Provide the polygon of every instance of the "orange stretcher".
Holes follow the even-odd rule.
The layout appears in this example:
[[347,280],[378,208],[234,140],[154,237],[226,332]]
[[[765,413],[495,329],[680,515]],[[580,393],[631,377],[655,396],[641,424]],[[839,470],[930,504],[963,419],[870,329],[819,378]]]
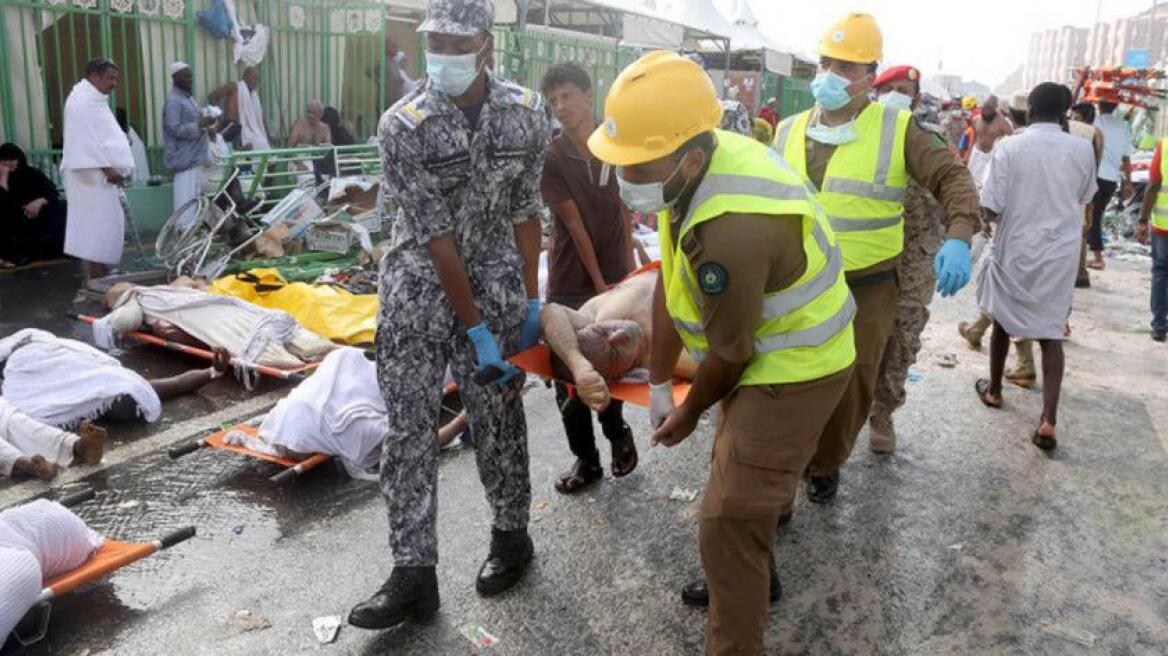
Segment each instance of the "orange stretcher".
[[[145,332],[132,332],[124,335],[141,343],[164,348],[212,362],[214,357],[213,351],[169,341]],[[308,373],[315,369],[320,363],[308,363],[300,367],[286,369],[262,365],[248,365],[233,357],[232,364],[269,377],[296,382],[303,381]],[[91,325],[98,319],[90,315],[69,314],[69,317]]]
[[[51,607],[47,602],[84,586],[95,582],[126,566],[192,538],[196,535],[196,527],[190,526],[175,531],[153,541],[138,543],[121,542],[108,539],[79,567],[43,581],[43,588],[37,599],[36,605],[28,613],[14,632],[17,641],[23,646],[28,646],[42,640],[48,629]],[[97,496],[91,488],[58,500],[61,505],[71,508]]]
[[[215,432],[201,439],[174,447],[168,450],[168,456],[173,460],[205,448],[227,451],[275,464],[284,469],[268,479],[274,483],[282,483],[297,477],[316,468],[332,459],[331,455],[321,453],[313,454],[302,460],[297,460],[250,449],[242,446],[227,444],[227,435],[234,431],[240,431],[253,438],[258,436],[258,429],[262,420],[262,416]],[[444,388],[443,395],[446,400],[458,392],[458,386],[452,383]]]
[[[571,384],[555,378],[552,369],[550,348],[543,343],[508,358],[508,361],[523,371],[545,379],[562,383],[574,389]],[[632,383],[617,382],[608,384],[609,393],[612,398],[644,407],[649,407],[649,385],[645,383]],[[675,379],[673,389],[675,404],[679,405],[684,402],[691,386],[690,382]]]

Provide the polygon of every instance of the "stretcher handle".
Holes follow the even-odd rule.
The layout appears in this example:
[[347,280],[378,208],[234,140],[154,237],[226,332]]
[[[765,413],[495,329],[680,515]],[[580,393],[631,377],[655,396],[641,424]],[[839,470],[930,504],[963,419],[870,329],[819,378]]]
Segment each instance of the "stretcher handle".
[[174,460],[199,450],[205,446],[203,440],[197,440],[170,448],[167,452],[169,458]]
[[67,508],[71,508],[96,498],[96,491],[91,487],[86,488],[61,497],[58,501],[59,504]]
[[297,477],[299,473],[295,467],[289,467],[270,477],[269,481],[276,484],[284,483]]
[[167,549],[180,543],[190,539],[196,535],[196,527],[192,526],[188,526],[165,535],[158,542],[160,549]]

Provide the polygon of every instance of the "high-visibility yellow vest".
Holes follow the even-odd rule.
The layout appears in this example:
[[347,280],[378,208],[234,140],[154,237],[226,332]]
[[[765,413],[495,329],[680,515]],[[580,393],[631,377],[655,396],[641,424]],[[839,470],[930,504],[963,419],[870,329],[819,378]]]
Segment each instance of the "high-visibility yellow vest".
[[[903,200],[909,177],[905,163],[905,147],[907,131],[912,114],[872,102],[855,119],[854,128],[859,138],[855,141],[836,147],[827,167],[822,184],[816,195],[839,239],[843,254],[846,272],[863,269],[899,255],[904,248]],[[813,111],[809,110],[784,120],[777,130],[774,145],[792,167],[806,180],[806,132]]]
[[691,262],[681,248],[687,234],[704,222],[728,213],[802,217],[803,248],[807,259],[806,272],[790,287],[764,296],[762,317],[755,329],[755,352],[739,380],[739,385],[781,384],[815,380],[844,370],[856,360],[852,322],[856,307],[843,275],[843,260],[832,230],[809,189],[799,177],[773,150],[747,137],[716,130],[718,143],[704,178],[696,188],[687,215],[673,225],[671,211],[661,213],[658,223],[662,238],[662,274],[667,307],[685,346],[700,364],[709,348],[702,326],[700,285]]
[[[1161,190],[1157,195],[1156,203],[1153,209],[1151,222],[1154,228],[1163,231],[1168,231],[1168,191],[1162,185]],[[1168,166],[1165,165],[1168,160],[1168,138],[1161,140],[1161,155],[1160,172],[1162,180],[1168,181]]]

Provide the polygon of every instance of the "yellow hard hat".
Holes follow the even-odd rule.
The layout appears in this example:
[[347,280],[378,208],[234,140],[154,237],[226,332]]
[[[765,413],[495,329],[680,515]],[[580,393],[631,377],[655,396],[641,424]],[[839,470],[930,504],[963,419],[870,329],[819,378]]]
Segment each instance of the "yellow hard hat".
[[962,105],[963,109],[967,110],[971,110],[977,107],[978,105],[976,96],[968,95],[962,99]]
[[865,13],[851,13],[830,27],[821,39],[818,50],[819,55],[839,60],[858,63],[870,63],[880,61],[884,55],[882,49],[883,43],[882,34],[873,16]]
[[671,154],[696,135],[715,129],[720,125],[723,111],[711,79],[699,65],[689,59],[668,51],[654,51],[645,55],[624,69],[613,82],[605,101],[604,120],[588,139],[588,147],[597,158],[606,163],[618,166],[634,165],[659,159]]

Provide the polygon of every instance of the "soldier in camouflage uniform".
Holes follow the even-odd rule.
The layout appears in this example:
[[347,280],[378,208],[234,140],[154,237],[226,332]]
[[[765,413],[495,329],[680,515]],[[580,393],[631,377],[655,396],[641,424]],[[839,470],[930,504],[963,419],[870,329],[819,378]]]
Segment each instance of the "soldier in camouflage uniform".
[[[869,418],[870,449],[873,453],[886,454],[895,452],[896,440],[892,415],[905,401],[905,386],[909,368],[915,362],[921,346],[920,336],[930,316],[928,306],[932,299],[936,282],[934,259],[943,242],[947,221],[941,206],[925,189],[910,180],[904,200],[904,249],[897,266],[900,288],[897,316],[882,357]],[[919,94],[919,72],[909,66],[889,68],[873,84],[882,102],[893,104],[905,98],[890,94],[895,93],[912,98],[911,108]]]
[[725,99],[721,101],[723,109],[723,115],[720,129],[737,133],[746,136],[752,136],[752,123],[750,114],[746,106],[741,101]]
[[492,75],[485,69],[492,56],[492,0],[429,0],[426,19],[417,31],[427,33],[427,84],[402,99],[381,118],[379,130],[386,196],[398,207],[391,224],[390,247],[381,261],[380,302],[376,347],[379,386],[387,403],[389,428],[381,461],[381,488],[387,500],[394,570],[379,592],[352,610],[349,622],[363,628],[379,629],[431,615],[438,610],[436,507],[438,448],[435,440],[445,369],[449,363],[469,414],[479,472],[493,516],[491,548],[475,585],[482,596],[500,593],[518,582],[534,552],[527,528],[531,495],[526,426],[521,394],[524,377],[501,357],[532,345],[539,337],[537,281],[541,200],[539,181],[550,136],[550,116],[539,94]]

